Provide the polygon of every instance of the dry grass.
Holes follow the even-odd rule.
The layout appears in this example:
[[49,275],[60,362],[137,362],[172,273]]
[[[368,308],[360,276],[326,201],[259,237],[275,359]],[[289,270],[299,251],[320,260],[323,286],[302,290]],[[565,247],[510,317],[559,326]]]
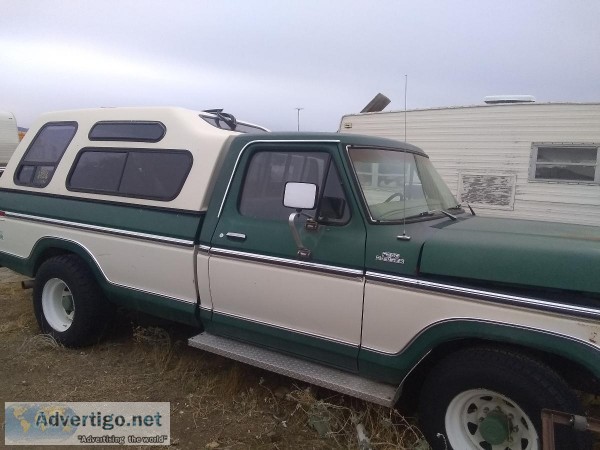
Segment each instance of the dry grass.
[[285,398],[296,403],[295,412],[301,411],[301,416],[321,437],[332,440],[340,447],[346,448],[411,449],[425,450],[429,448],[422,434],[415,424],[413,419],[406,418],[395,410],[360,401],[355,406],[348,406],[344,404],[346,400],[343,396],[338,395],[326,400],[317,398],[310,387],[302,389],[297,389],[288,394]]
[[152,364],[158,373],[164,373],[168,368],[173,356],[174,347],[168,332],[160,327],[148,327],[134,326],[133,331],[133,337],[134,341],[142,351],[145,356],[150,359]]
[[23,314],[14,319],[8,320],[0,324],[0,334],[23,331],[29,329],[31,326],[31,319],[29,314]]
[[58,342],[56,340],[52,335],[48,334],[37,334],[26,339],[21,346],[20,351],[27,354],[33,351],[61,350],[65,350],[64,346]]

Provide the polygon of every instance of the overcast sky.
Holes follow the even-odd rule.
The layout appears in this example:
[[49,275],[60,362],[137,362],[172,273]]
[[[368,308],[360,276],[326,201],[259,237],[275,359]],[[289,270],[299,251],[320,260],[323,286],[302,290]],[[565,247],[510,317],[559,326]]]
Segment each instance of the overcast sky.
[[538,101],[600,101],[600,0],[464,0],[456,1],[412,0],[367,0],[289,1],[280,0],[210,1],[103,0],[89,1],[62,0],[0,0],[0,110],[13,111],[20,126],[29,126],[40,113],[53,110],[107,106],[170,105],[199,109],[222,107],[238,117],[279,131],[296,129],[296,107],[302,107],[299,124],[303,130],[337,131],[342,114],[360,111],[378,91],[393,100],[387,110],[401,110],[404,105],[404,75],[408,73],[408,108],[479,104],[487,94],[533,94]]

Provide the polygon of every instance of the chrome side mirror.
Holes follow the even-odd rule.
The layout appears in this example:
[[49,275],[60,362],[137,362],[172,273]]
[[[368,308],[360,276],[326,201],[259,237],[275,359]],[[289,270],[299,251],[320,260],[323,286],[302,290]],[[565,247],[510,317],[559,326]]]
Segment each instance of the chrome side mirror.
[[311,255],[311,251],[304,246],[295,223],[297,218],[302,215],[302,210],[306,209],[310,210],[315,208],[317,199],[317,194],[318,190],[317,185],[310,183],[287,182],[285,188],[283,202],[284,206],[296,209],[296,212],[290,214],[288,222],[293,237],[297,247],[297,255],[303,259],[310,259]]
[[317,198],[317,185],[310,183],[288,182],[285,187],[283,202],[284,206],[299,210],[306,209],[310,210],[315,207]]

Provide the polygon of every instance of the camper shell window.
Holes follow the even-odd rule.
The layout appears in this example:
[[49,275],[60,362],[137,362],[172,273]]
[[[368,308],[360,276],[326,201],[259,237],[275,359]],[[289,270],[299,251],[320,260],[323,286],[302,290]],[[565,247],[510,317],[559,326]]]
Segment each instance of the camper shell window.
[[126,197],[150,199],[165,201],[173,200],[180,192],[191,168],[193,160],[190,152],[183,150],[167,150],[86,148],[79,153],[69,175],[67,185],[68,190]]
[[530,173],[530,180],[568,182],[599,183],[600,181],[599,159],[598,154],[600,147],[595,144],[591,145],[559,144],[534,144],[532,150]]
[[77,130],[77,123],[73,122],[52,122],[44,125],[33,140],[19,164],[14,177],[14,182],[18,185],[42,188],[48,185],[51,180],[55,170],[65,151],[69,145]]
[[166,127],[161,122],[151,121],[102,121],[96,123],[89,132],[89,140],[94,141],[120,141],[143,142],[158,142],[166,135]]

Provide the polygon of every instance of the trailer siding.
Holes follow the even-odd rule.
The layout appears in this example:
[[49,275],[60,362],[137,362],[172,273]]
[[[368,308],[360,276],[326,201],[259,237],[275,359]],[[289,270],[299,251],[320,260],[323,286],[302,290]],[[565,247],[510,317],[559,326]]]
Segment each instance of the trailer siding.
[[7,163],[15,149],[19,143],[19,138],[16,120],[12,114],[12,113],[0,111],[0,167],[4,167]]
[[[470,200],[460,189],[466,184],[475,186],[483,192],[473,203],[479,214],[595,225],[600,225],[600,183],[560,181],[533,181],[529,179],[533,143],[586,144],[600,146],[600,104],[532,103],[412,110],[406,112],[407,141],[424,149],[453,192],[461,201]],[[384,112],[343,116],[339,131],[387,137],[404,141],[404,112]]]

